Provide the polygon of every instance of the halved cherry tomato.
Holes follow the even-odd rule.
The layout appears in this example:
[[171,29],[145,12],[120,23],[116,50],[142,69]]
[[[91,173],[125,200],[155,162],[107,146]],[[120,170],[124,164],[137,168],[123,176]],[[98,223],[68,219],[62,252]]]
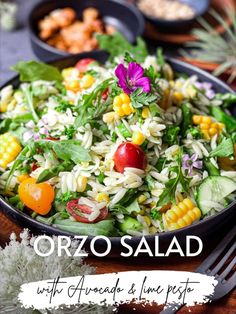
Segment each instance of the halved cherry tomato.
[[102,94],[102,98],[104,101],[107,100],[109,93],[108,89],[106,89]]
[[31,166],[31,171],[34,171],[40,167],[34,162],[33,162]]
[[95,223],[102,220],[106,219],[106,218],[108,215],[108,211],[107,207],[102,207],[104,208],[100,209],[100,213],[98,217],[94,220],[90,221],[88,218],[88,215],[92,214],[93,211],[92,208],[86,205],[82,205],[78,204],[79,200],[80,199],[75,199],[67,203],[67,210],[72,216],[76,221],[84,223]]
[[91,58],[85,58],[80,60],[76,63],[75,67],[79,70],[79,72],[83,73],[87,71],[88,67],[89,64],[93,62],[95,62],[97,61]]
[[29,208],[41,215],[46,215],[50,212],[51,206],[55,196],[54,189],[51,185],[45,182],[43,183],[36,183],[36,179],[32,178],[29,178],[20,183],[18,191],[20,200]]
[[121,144],[116,151],[114,156],[115,168],[117,172],[123,173],[125,168],[128,167],[136,168],[140,169],[145,170],[145,169],[147,165],[147,158],[144,152],[138,145],[128,142]]

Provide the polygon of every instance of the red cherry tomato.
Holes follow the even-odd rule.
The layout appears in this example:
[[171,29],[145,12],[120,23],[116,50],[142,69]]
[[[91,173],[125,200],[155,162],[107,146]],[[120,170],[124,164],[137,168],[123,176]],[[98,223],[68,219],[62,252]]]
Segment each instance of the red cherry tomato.
[[34,162],[33,162],[31,166],[31,171],[34,171],[40,167]]
[[145,169],[147,165],[147,158],[143,150],[137,145],[127,142],[125,143],[121,144],[116,151],[114,156],[115,168],[117,172],[123,173],[125,168],[128,167],[136,168],[140,169],[145,170]]
[[75,199],[67,203],[67,210],[72,216],[72,217],[76,219],[76,221],[84,223],[93,223],[106,219],[106,218],[108,215],[108,211],[107,207],[102,207],[104,208],[100,209],[100,214],[96,219],[91,221],[88,219],[88,215],[92,214],[93,211],[92,208],[86,205],[82,205],[78,204],[79,199]]
[[93,62],[95,62],[97,61],[91,58],[85,58],[80,60],[76,63],[75,67],[79,70],[79,72],[83,73],[87,71],[88,67],[89,64]]
[[102,94],[102,98],[105,102],[107,100],[109,93],[108,89],[106,89]]

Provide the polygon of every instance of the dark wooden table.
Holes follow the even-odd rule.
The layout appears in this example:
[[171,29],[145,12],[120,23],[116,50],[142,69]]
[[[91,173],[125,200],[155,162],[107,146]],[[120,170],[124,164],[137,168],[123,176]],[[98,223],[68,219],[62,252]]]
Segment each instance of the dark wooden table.
[[[190,271],[194,271],[203,260],[212,250],[226,232],[226,230],[224,230],[212,239],[210,241],[204,248],[204,253],[196,258],[152,258],[143,259],[143,258],[130,259],[124,258],[94,258],[90,257],[86,259],[86,262],[97,268],[97,274],[122,271],[143,270],[169,270]],[[236,290],[231,294],[217,302],[210,304],[188,308],[184,308],[178,312],[181,314],[185,314],[189,313],[189,309],[191,309],[191,314],[236,314]],[[0,212],[0,246],[4,246],[4,244],[8,242],[9,236],[13,231],[18,235],[22,229],[12,222]],[[158,314],[162,310],[162,306],[122,305],[119,309],[119,314],[125,314],[129,313],[140,314]]]

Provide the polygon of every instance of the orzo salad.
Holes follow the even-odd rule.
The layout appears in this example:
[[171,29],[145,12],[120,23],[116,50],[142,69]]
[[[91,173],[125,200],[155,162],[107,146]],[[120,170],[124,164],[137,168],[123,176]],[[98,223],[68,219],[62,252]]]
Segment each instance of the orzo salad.
[[91,59],[83,59],[73,66],[60,71],[55,67],[35,62],[19,62],[14,68],[20,75],[21,84],[16,88],[10,85],[1,89],[0,116],[0,194],[11,204],[39,221],[56,227],[63,230],[86,235],[102,235],[113,236],[128,234],[133,236],[148,235],[184,228],[220,211],[235,199],[236,183],[236,121],[226,108],[236,100],[235,94],[220,94],[215,92],[210,83],[200,82],[197,76],[188,77],[184,74],[174,72],[170,65],[166,64],[159,50],[158,56],[143,55],[143,60],[137,59],[135,53],[126,53],[102,65]]

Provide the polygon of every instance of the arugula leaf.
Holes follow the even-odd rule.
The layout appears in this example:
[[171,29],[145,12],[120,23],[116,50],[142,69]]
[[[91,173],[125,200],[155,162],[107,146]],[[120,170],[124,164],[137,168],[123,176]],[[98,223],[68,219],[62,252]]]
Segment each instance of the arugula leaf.
[[22,89],[28,106],[30,111],[31,111],[32,116],[35,122],[38,122],[39,120],[39,118],[35,110],[34,105],[35,107],[34,101],[33,94],[32,90],[30,86],[24,86]]
[[31,82],[40,80],[51,81],[62,81],[63,79],[61,74],[59,70],[55,67],[41,62],[31,61],[26,62],[24,61],[20,61],[15,65],[11,67],[11,69],[19,73],[20,77],[20,80],[24,82]]
[[210,157],[229,157],[233,155],[234,155],[234,147],[233,142],[231,138],[224,138],[220,144],[210,153]]
[[140,108],[144,106],[147,106],[151,104],[157,100],[158,96],[153,94],[145,93],[142,92],[142,89],[138,88],[138,89],[134,91],[131,95],[131,102],[134,108]]
[[81,102],[82,103],[77,106],[77,110],[79,114],[75,121],[75,128],[77,128],[97,119],[102,113],[106,111],[106,107],[102,101],[101,102],[103,92],[110,86],[112,80],[111,78],[106,80],[99,85],[89,94],[84,94]]
[[63,140],[65,141],[54,142],[53,147],[53,149],[58,157],[59,158],[65,161],[67,161],[71,160],[75,163],[86,162],[84,161],[88,161],[92,160],[88,152],[85,148],[81,147],[80,142],[75,140]]
[[158,201],[157,206],[163,206],[171,202],[175,203],[175,194],[177,186],[180,183],[184,192],[188,192],[190,180],[192,180],[185,177],[182,172],[182,152],[178,155],[177,161],[178,165],[173,167],[172,167],[171,171],[176,173],[176,177],[172,179],[171,179],[166,183],[165,188],[161,195],[160,196]]
[[72,232],[77,234],[93,236],[102,235],[110,237],[114,236],[118,236],[119,234],[118,230],[114,227],[114,221],[113,219],[105,220],[99,221],[101,222],[87,224],[85,223],[75,222],[70,219],[66,219],[60,220],[61,219],[56,219],[53,224],[53,225],[62,230]]
[[191,125],[192,127],[192,115],[191,108],[190,104],[186,103],[184,103],[181,108],[182,112],[182,116],[181,131],[182,135],[184,136],[186,135],[186,131],[188,130]]
[[178,126],[170,125],[169,127],[168,125],[164,133],[163,138],[163,142],[168,144],[171,145],[177,144],[178,140],[178,136],[180,129]]
[[220,173],[219,169],[215,167],[211,161],[209,159],[205,158],[204,161],[204,165],[210,177],[211,176],[219,176],[220,174]]
[[211,115],[218,121],[225,124],[225,125],[227,129],[230,133],[235,131],[236,129],[236,119],[232,116],[231,116],[226,113],[221,109],[218,107],[212,107],[214,106],[210,107]]
[[74,165],[67,161],[64,161],[64,162],[49,169],[46,169],[42,172],[40,174],[37,180],[37,183],[39,183],[47,181],[52,178],[58,175],[60,172],[65,171],[70,171],[72,170]]
[[110,55],[110,60],[113,61],[115,57],[123,55],[127,52],[139,63],[142,63],[148,55],[148,52],[147,47],[145,42],[140,38],[137,39],[137,43],[135,46],[130,44],[126,38],[122,35],[120,33],[116,33],[112,35],[97,34],[96,37],[97,41],[98,39],[99,47],[102,49],[107,51]]
[[124,137],[125,138],[131,137],[132,136],[128,129],[126,127],[123,123],[120,123],[117,127],[119,131]]
[[0,123],[0,134],[6,133],[9,129],[10,126],[12,122],[12,119],[8,118],[4,120]]

